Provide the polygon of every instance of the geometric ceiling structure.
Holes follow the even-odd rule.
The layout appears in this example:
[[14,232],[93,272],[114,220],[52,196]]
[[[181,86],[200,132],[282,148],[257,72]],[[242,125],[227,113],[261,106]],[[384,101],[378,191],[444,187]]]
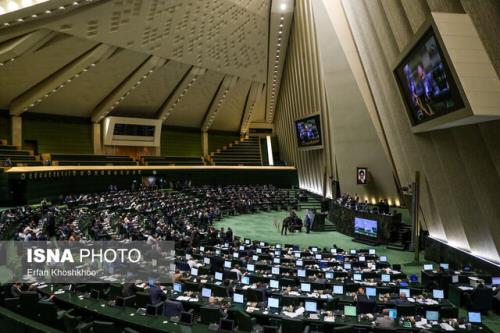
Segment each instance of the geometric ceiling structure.
[[[21,115],[25,112],[82,117],[88,117],[95,123],[110,115],[162,119],[166,125],[197,128],[201,130],[246,131],[251,122],[272,122],[268,109],[276,95],[279,83],[276,76],[268,75],[271,68],[281,74],[291,21],[293,17],[293,0],[287,0],[80,0],[76,1],[62,0],[37,1],[15,0],[0,0],[0,109],[7,110],[13,115]],[[276,38],[285,46],[276,58]],[[279,9],[281,3],[286,3],[287,10],[278,15]]]

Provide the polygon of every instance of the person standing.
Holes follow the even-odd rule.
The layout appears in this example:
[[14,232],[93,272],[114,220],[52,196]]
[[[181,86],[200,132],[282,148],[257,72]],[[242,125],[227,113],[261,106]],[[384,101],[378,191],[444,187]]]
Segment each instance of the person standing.
[[290,220],[290,216],[289,216],[285,218],[282,223],[281,235],[287,235],[287,233],[289,225],[291,218]]

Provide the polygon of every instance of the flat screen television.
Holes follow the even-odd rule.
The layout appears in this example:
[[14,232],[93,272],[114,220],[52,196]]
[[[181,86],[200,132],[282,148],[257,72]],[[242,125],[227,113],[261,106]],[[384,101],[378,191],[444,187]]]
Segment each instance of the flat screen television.
[[422,37],[397,66],[394,71],[396,78],[413,126],[415,126],[444,115],[458,110],[464,108],[464,102],[458,89],[432,27]]
[[321,125],[321,119],[319,114],[314,114],[303,118],[297,119],[295,122],[295,127],[298,145],[298,147],[304,150],[320,149],[323,148],[322,134]]
[[354,233],[374,238],[378,238],[378,223],[376,220],[372,220],[356,217],[355,216],[354,223]]

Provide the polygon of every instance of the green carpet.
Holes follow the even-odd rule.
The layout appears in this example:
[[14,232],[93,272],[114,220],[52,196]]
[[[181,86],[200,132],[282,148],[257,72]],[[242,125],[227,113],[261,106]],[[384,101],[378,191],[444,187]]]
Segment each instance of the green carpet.
[[[255,240],[261,240],[271,243],[290,244],[299,245],[302,249],[311,246],[325,247],[330,248],[335,244],[340,248],[345,250],[352,249],[366,248],[369,246],[359,243],[353,242],[351,237],[342,234],[338,232],[311,232],[309,235],[304,232],[300,233],[289,234],[286,236],[281,236],[280,232],[275,225],[281,222],[289,213],[285,211],[274,211],[255,214],[248,214],[230,217],[226,218],[214,225],[218,228],[223,227],[226,229],[229,227],[233,230],[234,235]],[[375,246],[369,248],[375,248],[378,255],[386,255],[390,263],[403,264],[402,270],[409,275],[414,273],[420,278],[420,274],[421,266],[403,265],[413,261],[415,253],[407,251],[390,250],[383,246]],[[491,313],[487,316],[483,316],[483,322],[494,332],[500,332],[500,316]],[[460,317],[466,317],[466,313],[465,309],[460,309]],[[305,211],[297,211],[299,217],[304,218]],[[428,262],[423,259],[423,252],[420,257],[422,265]]]

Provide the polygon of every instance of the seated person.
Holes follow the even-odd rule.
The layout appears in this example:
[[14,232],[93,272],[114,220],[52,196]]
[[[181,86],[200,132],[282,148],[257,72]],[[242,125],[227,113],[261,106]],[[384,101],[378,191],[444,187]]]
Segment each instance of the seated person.
[[375,326],[377,327],[390,329],[395,327],[395,323],[394,319],[390,318],[389,314],[388,309],[384,309],[381,316],[378,316],[375,321]]

